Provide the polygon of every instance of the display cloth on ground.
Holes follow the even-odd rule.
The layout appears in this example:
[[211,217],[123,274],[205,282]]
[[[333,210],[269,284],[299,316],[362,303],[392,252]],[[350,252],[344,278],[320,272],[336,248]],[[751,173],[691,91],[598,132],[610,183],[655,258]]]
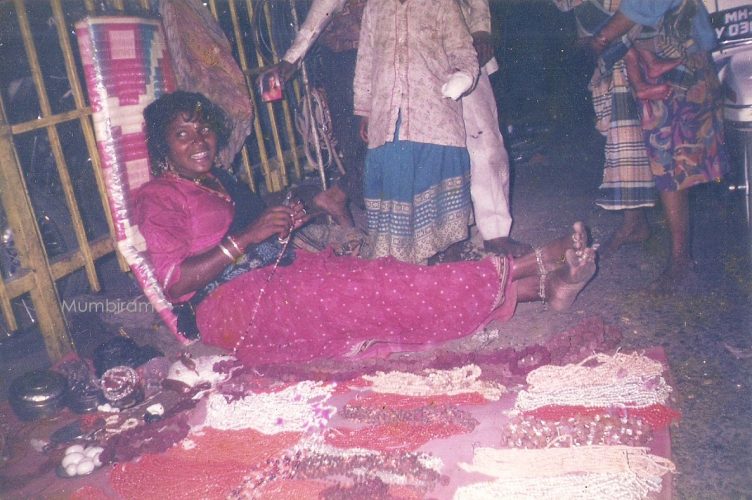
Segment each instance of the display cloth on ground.
[[[4,462],[0,468],[0,495],[4,498],[289,498],[292,494],[307,498],[671,498],[673,472],[668,429],[680,416],[672,407],[672,390],[662,349],[619,353],[620,331],[591,317],[540,345],[467,351],[442,349],[413,353],[395,353],[387,358],[369,357],[316,361],[304,364],[248,367],[225,355],[175,358],[155,357],[135,369],[144,399],[127,403],[116,413],[117,404],[79,415],[66,409],[50,419],[21,423],[6,405],[2,407]],[[96,457],[78,473],[68,474],[62,464],[86,460],[87,456]],[[81,432],[60,433],[71,426]]]

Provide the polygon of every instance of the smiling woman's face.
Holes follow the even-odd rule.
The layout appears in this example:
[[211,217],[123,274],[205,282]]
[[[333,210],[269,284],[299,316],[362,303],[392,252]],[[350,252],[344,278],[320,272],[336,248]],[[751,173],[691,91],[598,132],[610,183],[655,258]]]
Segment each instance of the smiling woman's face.
[[210,171],[214,163],[217,147],[217,135],[209,124],[200,119],[193,121],[187,121],[187,115],[181,114],[176,117],[167,129],[166,140],[169,148],[168,159],[173,169],[179,174],[185,177],[194,178],[202,176]]

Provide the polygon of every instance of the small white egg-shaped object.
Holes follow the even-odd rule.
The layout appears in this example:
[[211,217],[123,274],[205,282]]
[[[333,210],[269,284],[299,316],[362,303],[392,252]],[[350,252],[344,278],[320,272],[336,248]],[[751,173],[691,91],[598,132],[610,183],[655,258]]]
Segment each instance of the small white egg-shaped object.
[[160,403],[156,403],[147,407],[146,412],[152,415],[160,416],[164,414],[165,410],[164,406]]
[[84,458],[84,454],[79,452],[73,452],[65,455],[61,463],[62,467],[67,469],[68,466],[72,464],[75,465],[79,463]]
[[64,468],[66,474],[71,477],[76,475],[77,466],[78,464],[73,463]]
[[76,469],[76,475],[83,475],[91,473],[94,470],[95,466],[94,462],[88,458],[84,458],[81,462],[77,464]]
[[102,447],[96,446],[92,446],[87,448],[84,450],[84,455],[87,457],[91,458],[102,453],[103,449]]
[[84,446],[80,444],[75,444],[68,447],[65,452],[66,454],[75,453],[73,452],[83,453],[84,451]]

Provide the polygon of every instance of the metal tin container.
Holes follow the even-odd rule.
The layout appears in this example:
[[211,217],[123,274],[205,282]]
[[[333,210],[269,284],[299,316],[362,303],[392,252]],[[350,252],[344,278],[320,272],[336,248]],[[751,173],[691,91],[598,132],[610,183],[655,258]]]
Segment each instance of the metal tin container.
[[100,389],[94,385],[82,384],[68,388],[66,399],[67,406],[76,413],[81,414],[96,411],[99,405],[103,403],[104,398]]
[[9,400],[11,407],[18,418],[24,421],[31,421],[54,416],[64,407],[67,387],[67,380],[62,374],[49,370],[37,370],[25,374],[13,380],[9,389]]

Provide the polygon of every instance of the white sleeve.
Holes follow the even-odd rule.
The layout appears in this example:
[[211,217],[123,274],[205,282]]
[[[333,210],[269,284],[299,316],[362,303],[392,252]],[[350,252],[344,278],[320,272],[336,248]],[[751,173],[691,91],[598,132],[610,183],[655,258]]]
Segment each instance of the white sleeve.
[[470,34],[481,31],[491,32],[491,16],[488,0],[458,0]]
[[297,64],[304,58],[311,46],[317,39],[322,32],[328,25],[334,15],[342,10],[347,2],[347,0],[314,0],[309,10],[305,20],[301,26],[292,45],[283,56],[283,60],[293,64]]

